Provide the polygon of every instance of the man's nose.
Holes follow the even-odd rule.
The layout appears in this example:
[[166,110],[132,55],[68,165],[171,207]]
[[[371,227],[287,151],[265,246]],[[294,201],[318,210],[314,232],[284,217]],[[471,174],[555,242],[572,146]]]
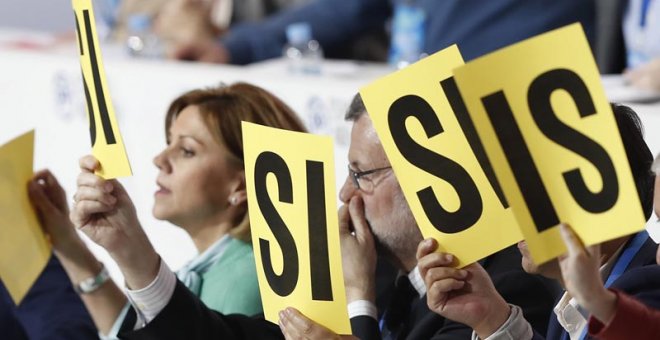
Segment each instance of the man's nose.
[[342,187],[340,191],[339,196],[340,200],[345,204],[348,204],[351,198],[355,195],[358,190],[350,176],[346,176],[346,178]]

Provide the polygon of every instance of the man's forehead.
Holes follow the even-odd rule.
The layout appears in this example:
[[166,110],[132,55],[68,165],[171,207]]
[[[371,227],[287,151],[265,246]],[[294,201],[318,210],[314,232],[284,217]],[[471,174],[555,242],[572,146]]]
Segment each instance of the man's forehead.
[[388,162],[383,147],[370,119],[367,115],[363,115],[353,123],[348,157],[349,159],[349,164],[356,167],[388,164]]

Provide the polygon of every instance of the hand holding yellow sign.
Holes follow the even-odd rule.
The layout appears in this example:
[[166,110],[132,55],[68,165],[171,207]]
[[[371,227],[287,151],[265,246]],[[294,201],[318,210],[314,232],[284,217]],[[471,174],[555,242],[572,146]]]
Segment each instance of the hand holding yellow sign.
[[333,151],[331,138],[296,132],[287,131],[244,122],[242,126],[243,135],[245,171],[251,229],[261,295],[266,319],[273,322],[278,322],[278,312],[290,306],[294,307],[309,318],[339,334],[351,334],[347,311],[340,250],[338,218],[336,211]]
[[19,304],[43,270],[50,256],[50,246],[40,227],[37,217],[28,197],[27,186],[33,173],[34,130],[13,140],[0,148],[0,203],[0,266],[0,277],[15,303]]
[[108,88],[97,36],[93,9],[91,0],[73,0],[72,3],[75,16],[84,88],[87,105],[93,154],[101,164],[101,168],[96,174],[106,179],[128,176],[132,174],[130,166],[116,119]]
[[452,46],[402,70],[381,79],[362,89],[361,95],[408,202],[424,237],[436,238],[439,242],[441,251],[454,254],[459,261],[458,266],[467,265],[523,239],[517,223],[506,201],[484,152],[452,77],[452,70],[464,64],[457,46]]
[[502,187],[521,227],[534,261],[540,264],[565,252],[557,226],[561,221],[573,226],[587,246],[642,230],[645,221],[626,156],[612,111],[604,93],[588,42],[580,26],[575,24],[530,39],[475,60],[455,70],[455,78]]

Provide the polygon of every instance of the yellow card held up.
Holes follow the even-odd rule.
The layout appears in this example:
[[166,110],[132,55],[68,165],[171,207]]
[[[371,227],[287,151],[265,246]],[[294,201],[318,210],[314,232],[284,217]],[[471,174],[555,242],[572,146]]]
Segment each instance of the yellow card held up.
[[339,231],[335,189],[335,172],[332,138],[277,129],[250,123],[243,122],[244,161],[251,231],[261,295],[266,319],[275,323],[279,320],[278,312],[290,306],[297,308],[304,315],[339,334],[351,334],[347,310],[339,238]]
[[454,254],[462,267],[498,251],[522,239],[520,230],[497,181],[452,77],[452,70],[464,64],[458,48],[454,45],[401,70],[378,80],[363,88],[360,93],[404,193],[423,235],[437,239],[440,246],[438,250]]
[[77,36],[83,80],[84,89],[87,106],[93,155],[100,161],[101,168],[96,174],[106,179],[130,176],[132,172],[118,126],[108,87],[97,35],[93,9],[91,0],[73,0],[72,3],[75,15]]
[[0,202],[0,265],[0,277],[15,303],[19,304],[42,272],[50,257],[50,245],[42,231],[35,212],[28,196],[27,186],[33,174],[34,131],[31,131],[0,147]]
[[542,263],[566,252],[557,227],[560,222],[569,222],[587,246],[642,230],[645,220],[615,119],[601,84],[598,72],[588,42],[580,25],[573,24],[524,41],[477,59],[455,70],[455,78],[502,187],[521,227],[534,261]]

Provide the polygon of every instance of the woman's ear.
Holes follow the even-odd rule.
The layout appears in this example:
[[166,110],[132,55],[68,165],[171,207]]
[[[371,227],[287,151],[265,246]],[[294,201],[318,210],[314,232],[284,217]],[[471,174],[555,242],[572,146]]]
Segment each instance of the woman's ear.
[[237,173],[229,195],[229,203],[234,206],[240,205],[242,203],[246,201],[247,197],[246,185],[245,178],[245,173],[243,169]]

